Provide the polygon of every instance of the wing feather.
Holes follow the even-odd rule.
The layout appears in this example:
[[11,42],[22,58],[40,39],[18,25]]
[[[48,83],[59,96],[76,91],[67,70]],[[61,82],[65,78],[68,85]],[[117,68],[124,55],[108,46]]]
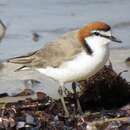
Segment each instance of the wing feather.
[[69,60],[73,58],[74,57],[76,53],[83,51],[81,50],[83,49],[81,44],[79,44],[79,41],[77,37],[77,31],[72,31],[74,32],[67,33],[60,38],[58,39],[54,42],[48,44],[44,47],[39,50],[32,53],[30,53],[26,55],[9,59],[8,62],[19,64],[23,64],[23,66],[31,67],[35,68],[36,67],[42,67],[44,68],[48,66],[55,67],[56,67],[62,64],[65,60]]

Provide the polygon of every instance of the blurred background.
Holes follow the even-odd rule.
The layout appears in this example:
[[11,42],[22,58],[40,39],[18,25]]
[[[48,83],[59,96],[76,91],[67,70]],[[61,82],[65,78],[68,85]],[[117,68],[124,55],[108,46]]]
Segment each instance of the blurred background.
[[[130,41],[130,17],[129,13],[130,9],[130,0],[0,0],[0,18],[5,24],[7,28],[6,36],[5,37],[0,44],[0,60],[4,60],[8,58],[21,55],[38,49],[44,46],[44,44],[50,41],[55,39],[62,34],[66,32],[71,30],[76,29],[90,22],[97,21],[103,21],[111,25],[113,29],[113,33],[124,42],[121,44],[111,44],[111,48],[114,48],[119,50],[124,49],[118,53],[118,51],[114,52],[114,58],[113,62],[120,62],[119,58],[122,60],[121,63],[126,59],[122,59],[127,57],[129,51],[127,50],[130,46],[129,39]],[[14,81],[6,81],[1,78],[0,81],[0,86],[1,92],[5,91],[15,87],[21,90],[23,85],[23,81],[16,80]],[[120,64],[121,66],[116,67],[117,70],[120,70],[120,68],[127,69],[129,68],[124,68],[124,65]],[[123,52],[126,48],[127,52]],[[129,77],[128,73],[126,77]],[[16,90],[11,90],[14,91]]]
[[[14,56],[23,54],[30,51],[35,50],[43,46],[45,43],[54,39],[65,32],[69,31],[82,26],[90,22],[97,21],[103,21],[109,24],[113,27],[113,31],[124,43],[120,45],[112,45],[112,47],[123,47],[125,48],[130,47],[129,39],[130,35],[129,31],[130,29],[130,17],[129,13],[130,7],[130,0],[52,0],[20,0],[0,0],[0,17],[3,21],[7,27],[7,33],[5,38],[2,42],[0,46],[0,58],[3,59]],[[35,32],[40,34],[40,39],[35,45],[32,39],[32,33],[36,33]]]

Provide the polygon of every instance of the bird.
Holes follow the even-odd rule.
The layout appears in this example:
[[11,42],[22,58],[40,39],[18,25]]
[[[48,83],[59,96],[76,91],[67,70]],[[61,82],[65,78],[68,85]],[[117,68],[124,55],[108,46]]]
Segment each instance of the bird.
[[22,64],[22,67],[19,68],[15,71],[25,71],[29,69],[35,70],[48,77],[56,81],[58,81],[59,85],[59,89],[58,90],[59,94],[65,113],[66,116],[70,116],[64,100],[64,97],[63,92],[65,83],[80,81],[86,79],[87,79],[95,74],[103,68],[109,57],[109,44],[111,41],[120,43],[123,41],[121,41],[112,35],[112,33],[110,25],[106,24],[105,22],[97,21],[95,22],[91,22],[76,30],[74,30],[64,34],[60,37],[54,41],[47,44],[42,48],[36,51],[29,53],[26,55],[16,57],[8,59],[7,62],[18,64]]
[[0,21],[0,41],[4,38],[6,31],[7,30],[5,25],[2,21],[1,19]]
[[35,43],[36,42],[39,40],[40,35],[38,33],[34,32],[32,35],[32,39]]

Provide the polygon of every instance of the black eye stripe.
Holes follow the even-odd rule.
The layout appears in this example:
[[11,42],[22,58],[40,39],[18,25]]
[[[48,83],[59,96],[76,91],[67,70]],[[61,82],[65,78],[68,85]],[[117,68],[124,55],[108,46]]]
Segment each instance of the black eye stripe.
[[101,33],[95,32],[94,31],[93,35],[99,36],[100,34]]
[[100,36],[105,38],[110,39],[111,37],[112,36],[108,36],[100,34]]
[[99,33],[100,32],[95,32],[91,34],[93,35],[103,37],[109,39],[111,38],[111,36],[107,36]]

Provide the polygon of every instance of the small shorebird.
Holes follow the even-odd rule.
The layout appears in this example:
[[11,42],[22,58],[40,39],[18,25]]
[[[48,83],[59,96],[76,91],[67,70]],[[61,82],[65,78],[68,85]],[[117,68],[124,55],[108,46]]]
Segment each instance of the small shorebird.
[[2,21],[0,19],[0,41],[4,38],[6,31],[6,27]]
[[45,75],[59,82],[60,87],[59,87],[61,99],[64,109],[66,116],[69,116],[69,113],[65,104],[63,96],[63,87],[65,83],[74,81],[78,81],[86,79],[97,73],[103,67],[107,60],[109,56],[109,45],[110,41],[118,42],[122,42],[121,41],[116,39],[112,34],[111,31],[111,27],[105,23],[101,22],[96,22],[88,24],[78,30],[77,30],[67,33],[57,40],[49,44],[48,44],[43,48],[32,53],[22,56],[9,59],[8,62],[19,64],[22,64],[23,66],[16,70],[21,70],[32,69],[36,70]]
[[39,40],[40,35],[37,33],[35,32],[31,35],[33,35],[32,39],[35,43],[36,42]]

